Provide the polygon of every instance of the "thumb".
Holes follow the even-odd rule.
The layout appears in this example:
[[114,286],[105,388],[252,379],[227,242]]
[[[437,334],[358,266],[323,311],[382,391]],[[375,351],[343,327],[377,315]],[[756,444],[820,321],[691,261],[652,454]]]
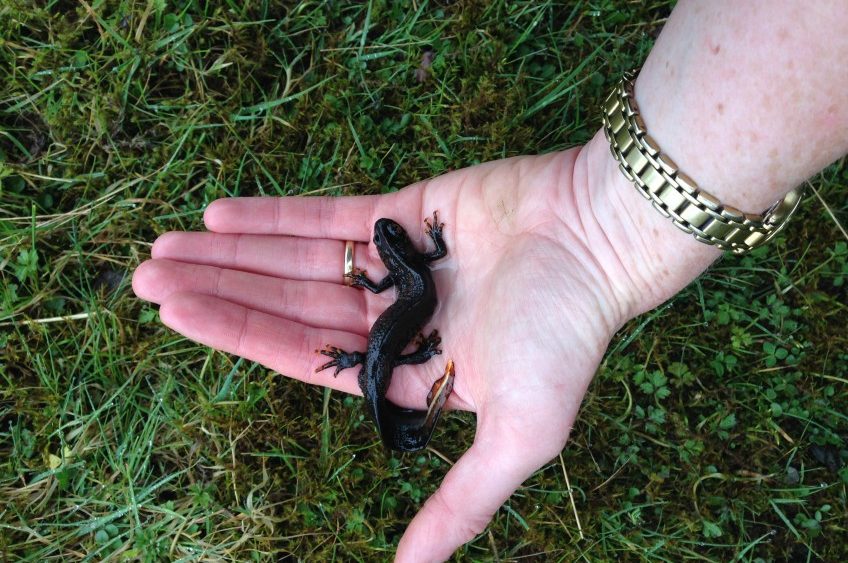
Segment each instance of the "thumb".
[[[458,548],[482,532],[496,511],[529,476],[558,452],[554,451],[547,457],[543,457],[554,448],[539,448],[538,441],[517,444],[508,437],[510,433],[492,429],[488,432],[478,423],[478,433],[472,446],[449,471],[438,490],[430,497],[409,525],[399,544],[395,562],[445,561]],[[559,451],[564,445],[557,439]]]

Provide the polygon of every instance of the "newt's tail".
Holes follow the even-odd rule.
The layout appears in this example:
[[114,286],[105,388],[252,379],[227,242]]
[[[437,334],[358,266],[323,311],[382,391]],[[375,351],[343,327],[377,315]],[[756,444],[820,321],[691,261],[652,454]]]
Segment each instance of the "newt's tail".
[[427,411],[401,408],[386,400],[383,406],[381,419],[378,423],[383,439],[387,446],[397,451],[412,452],[424,449],[430,440],[443,408],[452,391],[455,374],[453,361],[449,360],[446,366],[444,375],[434,383],[427,397]]

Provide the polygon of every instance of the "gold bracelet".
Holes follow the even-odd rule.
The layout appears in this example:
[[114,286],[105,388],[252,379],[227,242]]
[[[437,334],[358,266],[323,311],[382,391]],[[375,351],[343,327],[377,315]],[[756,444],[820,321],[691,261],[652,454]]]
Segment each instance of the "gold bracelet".
[[682,230],[693,235],[697,240],[738,254],[742,254],[771,240],[785,225],[798,206],[803,194],[803,187],[796,188],[761,214],[745,213],[733,207],[722,204],[718,199],[704,191],[667,156],[647,132],[645,124],[638,111],[633,93],[634,73],[628,72],[605,101],[603,116],[604,131],[620,170],[637,188],[644,197],[652,201],[653,206]]

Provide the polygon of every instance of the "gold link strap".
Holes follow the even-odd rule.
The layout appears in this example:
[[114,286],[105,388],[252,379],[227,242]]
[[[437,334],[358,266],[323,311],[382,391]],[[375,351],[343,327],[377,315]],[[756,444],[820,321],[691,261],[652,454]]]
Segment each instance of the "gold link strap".
[[610,143],[611,151],[624,175],[657,210],[685,232],[690,233],[698,240],[738,254],[742,254],[769,241],[780,231],[797,208],[803,194],[803,187],[795,188],[761,215],[745,213],[730,206],[725,206],[715,197],[700,189],[694,181],[679,169],[672,159],[663,153],[654,139],[650,136],[640,115],[633,95],[634,73],[628,72],[605,101],[603,119],[605,136]]

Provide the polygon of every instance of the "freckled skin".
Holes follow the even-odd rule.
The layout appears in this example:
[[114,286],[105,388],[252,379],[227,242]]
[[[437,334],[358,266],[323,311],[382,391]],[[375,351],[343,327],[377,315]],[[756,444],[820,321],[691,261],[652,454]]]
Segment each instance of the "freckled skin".
[[358,382],[366,401],[369,412],[386,446],[399,451],[416,451],[424,448],[429,441],[442,408],[452,387],[452,377],[428,404],[432,405],[428,411],[400,408],[386,398],[394,367],[403,364],[421,364],[442,351],[437,348],[441,340],[436,330],[426,337],[419,337],[419,349],[410,354],[402,355],[403,350],[431,318],[437,305],[435,286],[428,263],[445,256],[447,252],[442,233],[442,226],[434,212],[433,224],[428,223],[428,233],[437,248],[429,253],[420,253],[413,245],[404,229],[391,219],[379,219],[375,224],[373,241],[389,274],[377,284],[360,272],[353,275],[353,285],[377,293],[395,285],[398,299],[380,315],[370,329],[366,352],[347,352],[331,347],[320,352],[335,359],[322,366],[317,371],[336,366],[336,375],[343,369],[362,364]]

